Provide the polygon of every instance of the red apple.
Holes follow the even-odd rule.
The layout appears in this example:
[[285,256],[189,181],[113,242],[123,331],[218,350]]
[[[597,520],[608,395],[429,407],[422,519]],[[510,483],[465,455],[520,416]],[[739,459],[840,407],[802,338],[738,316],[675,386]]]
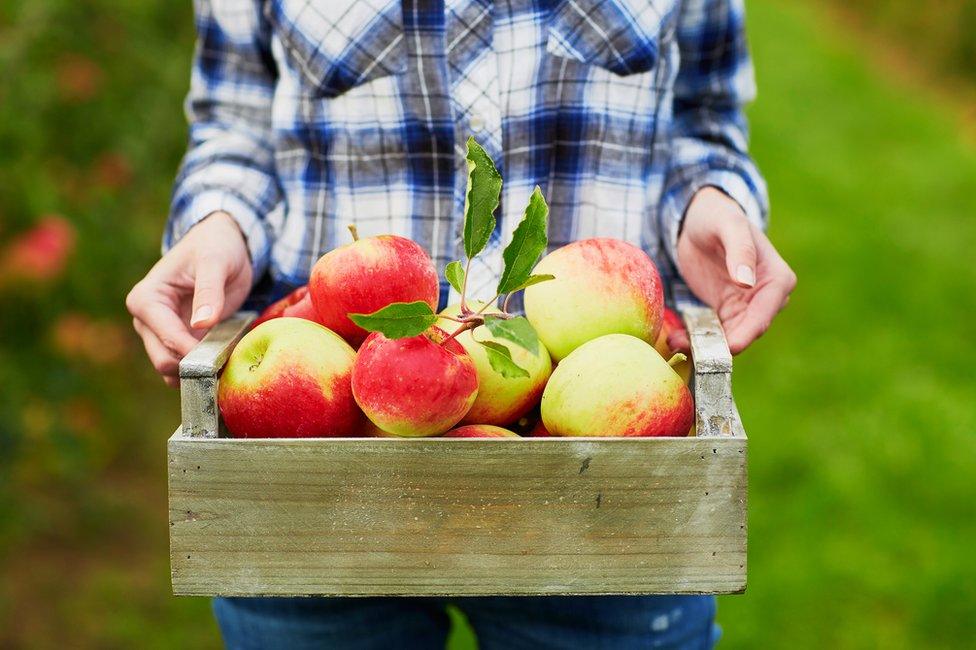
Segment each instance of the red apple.
[[[654,344],[655,348],[662,357],[666,360],[670,360],[677,351],[671,348],[668,343],[668,338],[672,332],[679,331],[686,331],[684,324],[679,315],[669,308],[665,308],[661,330]],[[689,384],[692,368],[692,364],[690,358],[686,359],[675,364],[673,367],[686,384]]]
[[343,339],[321,325],[304,319],[284,317],[267,321],[244,336],[234,349],[219,380],[218,403],[224,422],[233,436],[246,438],[319,437],[359,436],[365,427],[365,419],[353,397],[350,381],[356,354]]
[[462,419],[475,400],[478,390],[478,378],[474,363],[462,346],[437,327],[432,327],[422,335],[398,339],[389,339],[377,332],[370,335],[360,349],[352,372],[352,388],[356,401],[372,422],[382,430],[403,437],[417,437],[438,435],[450,429]]
[[483,425],[467,425],[453,429],[442,435],[446,438],[502,438],[506,437],[515,438],[521,437],[513,432],[498,426],[481,424]]
[[555,279],[530,286],[524,292],[524,303],[526,315],[555,361],[566,358],[572,351],[588,341],[609,334],[628,334],[653,344],[661,327],[663,304],[663,287],[655,265],[644,251],[626,242],[610,238],[592,238],[578,241],[562,247],[545,256],[534,269],[534,273],[555,275]]
[[552,434],[548,430],[541,418],[538,421],[532,429],[529,434],[530,437],[552,437]]
[[[474,334],[471,330],[462,332],[456,338],[469,354],[474,362],[478,372],[479,388],[477,399],[462,421],[466,424],[510,425],[518,420],[539,403],[543,390],[552,370],[550,355],[540,341],[538,353],[534,354],[518,345],[496,338],[484,327],[479,327]],[[491,367],[486,349],[478,341],[492,341],[506,345],[510,351],[514,362],[529,373],[529,377],[506,378]],[[442,311],[437,325],[448,331],[457,328],[458,324],[445,317],[457,317],[461,314],[460,305],[453,305]],[[488,314],[501,313],[495,306],[485,309],[483,303],[472,301],[468,303],[471,309]]]
[[359,239],[350,244],[335,249],[322,256],[312,269],[309,285],[309,289],[319,322],[336,332],[356,348],[370,334],[347,318],[349,313],[369,314],[396,302],[425,301],[436,311],[439,295],[439,287],[436,269],[424,249],[411,240],[398,236],[384,235]]
[[294,317],[314,321],[318,320],[317,314],[311,301],[307,284],[296,289],[288,295],[265,308],[256,320],[252,324],[251,329],[255,328],[262,323],[275,318],[284,317]]

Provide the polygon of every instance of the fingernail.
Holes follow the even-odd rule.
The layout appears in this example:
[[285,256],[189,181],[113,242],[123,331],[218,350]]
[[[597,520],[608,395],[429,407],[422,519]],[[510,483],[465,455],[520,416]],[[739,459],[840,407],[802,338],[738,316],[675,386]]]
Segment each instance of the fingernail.
[[195,325],[210,318],[213,314],[213,310],[211,306],[205,305],[198,308],[194,314],[190,325]]
[[736,270],[736,281],[749,287],[755,286],[755,275],[753,269],[746,265],[739,265]]

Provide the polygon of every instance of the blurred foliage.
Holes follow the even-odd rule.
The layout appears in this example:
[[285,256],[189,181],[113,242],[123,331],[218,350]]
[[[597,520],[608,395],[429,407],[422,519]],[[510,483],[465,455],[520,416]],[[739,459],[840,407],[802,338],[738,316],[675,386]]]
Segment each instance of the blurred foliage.
[[976,81],[976,0],[939,0],[935,2],[920,3],[916,0],[833,0],[863,26],[887,31],[900,38],[913,55],[929,60],[933,66],[945,72]]
[[[848,36],[811,3],[750,2],[750,27],[762,96],[752,113],[755,153],[769,179],[774,209],[772,236],[801,278],[790,307],[763,341],[736,362],[736,393],[750,437],[750,582],[748,594],[720,599],[725,647],[966,647],[976,609],[976,565],[967,543],[976,537],[976,501],[970,475],[976,456],[971,314],[976,312],[976,271],[968,260],[976,229],[969,212],[976,194],[976,150],[962,143],[954,113],[915,88],[895,88],[858,58]],[[165,489],[165,440],[178,419],[178,398],[154,377],[121,305],[126,292],[158,256],[158,244],[172,177],[186,138],[181,109],[193,39],[190,4],[147,0],[17,0],[0,4],[0,196],[0,567],[0,647],[216,647],[217,637],[206,600],[169,596]],[[924,12],[917,3],[855,0],[870,21],[900,29],[947,71],[973,70],[973,4],[950,0]],[[471,640],[462,629],[451,647],[466,647]]]

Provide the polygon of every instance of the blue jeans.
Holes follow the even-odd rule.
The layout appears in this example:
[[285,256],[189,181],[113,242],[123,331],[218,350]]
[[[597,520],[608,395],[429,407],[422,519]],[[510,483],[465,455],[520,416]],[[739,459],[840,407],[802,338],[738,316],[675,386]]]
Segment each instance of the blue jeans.
[[711,596],[576,596],[564,597],[371,598],[217,598],[213,606],[226,646],[231,650],[285,649],[294,650],[333,648],[343,650],[435,650],[444,648],[450,625],[445,608],[449,602],[464,612],[476,635],[481,650],[505,650],[559,648],[587,650],[592,649],[667,648],[685,650],[708,650],[718,641],[719,631],[715,623],[715,598]]

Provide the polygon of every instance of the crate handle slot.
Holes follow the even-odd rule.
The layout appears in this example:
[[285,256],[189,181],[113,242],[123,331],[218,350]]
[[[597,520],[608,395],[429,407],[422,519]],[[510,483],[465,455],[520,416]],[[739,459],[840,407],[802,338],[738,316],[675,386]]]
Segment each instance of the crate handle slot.
[[183,437],[217,438],[219,434],[220,420],[217,405],[217,388],[218,376],[234,346],[241,339],[256,316],[255,312],[241,311],[211,328],[201,341],[182,359],[179,365]]
[[685,285],[676,282],[672,289],[677,310],[683,318],[689,334],[694,368],[694,392],[696,407],[696,429],[698,437],[745,437],[744,431],[733,399],[731,386],[732,356],[720,321],[716,312],[698,300]]

